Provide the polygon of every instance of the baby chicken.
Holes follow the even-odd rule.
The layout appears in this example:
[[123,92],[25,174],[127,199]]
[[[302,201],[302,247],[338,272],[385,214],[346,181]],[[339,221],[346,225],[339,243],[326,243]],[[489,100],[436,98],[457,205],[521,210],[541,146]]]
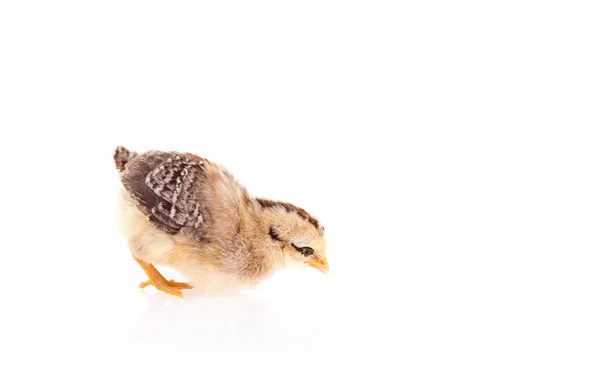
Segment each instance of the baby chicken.
[[[126,239],[133,257],[148,276],[148,280],[140,284],[141,289],[152,284],[156,289],[182,298],[182,289],[195,289],[208,292],[238,289],[257,284],[281,268],[307,265],[325,273],[329,271],[326,255],[326,241],[323,226],[303,209],[288,203],[252,197],[223,166],[191,153],[152,151],[139,154],[118,146],[114,153],[114,159],[122,185],[118,196],[117,215],[119,229]],[[171,266],[187,278],[188,283],[166,280],[153,265]]]

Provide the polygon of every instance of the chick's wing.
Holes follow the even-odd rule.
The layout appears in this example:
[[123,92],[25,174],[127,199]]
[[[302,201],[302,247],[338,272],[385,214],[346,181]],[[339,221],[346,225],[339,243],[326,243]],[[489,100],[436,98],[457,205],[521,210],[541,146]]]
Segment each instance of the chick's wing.
[[138,208],[157,228],[172,234],[178,233],[181,229],[193,230],[192,239],[202,242],[202,231],[207,223],[208,213],[201,199],[201,188],[206,176],[204,168],[205,162],[200,157],[184,153],[151,151],[140,155],[128,163],[121,177],[122,185],[134,200]]

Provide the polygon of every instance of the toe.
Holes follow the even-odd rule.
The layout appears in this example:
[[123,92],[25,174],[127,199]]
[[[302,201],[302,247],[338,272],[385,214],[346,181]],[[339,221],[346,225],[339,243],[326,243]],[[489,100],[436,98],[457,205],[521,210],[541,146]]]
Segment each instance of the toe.
[[186,283],[181,282],[177,282],[173,280],[170,280],[168,284],[170,286],[177,289],[192,289],[192,286]]
[[179,290],[172,288],[169,287],[161,290],[165,291],[164,292],[178,297],[183,298],[183,293]]

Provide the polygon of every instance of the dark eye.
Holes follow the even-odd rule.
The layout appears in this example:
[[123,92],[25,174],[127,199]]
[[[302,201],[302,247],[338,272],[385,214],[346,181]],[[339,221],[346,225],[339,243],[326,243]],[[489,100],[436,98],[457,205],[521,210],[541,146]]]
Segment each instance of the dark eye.
[[292,243],[291,245],[304,256],[307,257],[314,254],[314,250],[312,248],[308,247],[298,247],[294,244]]

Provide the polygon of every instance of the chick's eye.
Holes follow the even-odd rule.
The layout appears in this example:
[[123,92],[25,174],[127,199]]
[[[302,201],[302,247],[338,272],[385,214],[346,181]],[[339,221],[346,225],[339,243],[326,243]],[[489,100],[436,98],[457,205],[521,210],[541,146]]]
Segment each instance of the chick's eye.
[[307,257],[314,254],[314,250],[312,248],[308,247],[299,247],[292,243],[292,246],[299,252],[304,256]]

